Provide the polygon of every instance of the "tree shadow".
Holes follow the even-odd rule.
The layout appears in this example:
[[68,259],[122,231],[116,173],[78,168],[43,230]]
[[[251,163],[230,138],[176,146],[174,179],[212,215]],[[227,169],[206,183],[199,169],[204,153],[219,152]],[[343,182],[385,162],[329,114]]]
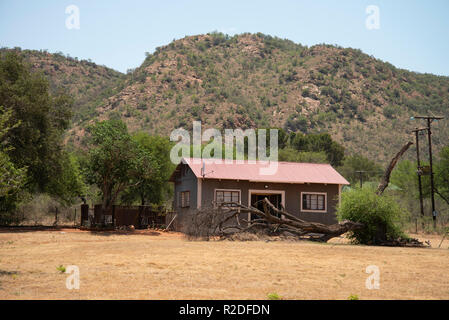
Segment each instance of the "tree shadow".
[[99,230],[90,230],[90,234],[100,236],[104,236],[106,237],[114,235],[122,235],[129,236],[138,235],[159,236],[161,235],[161,233],[157,231],[147,230],[140,230],[138,229],[133,231],[121,230],[103,230],[105,231]]
[[75,229],[78,227],[68,226],[43,226],[40,225],[36,226],[0,226],[0,233],[12,233],[10,232],[19,233],[29,232],[44,231],[61,231],[65,229]]
[[12,271],[0,270],[0,276],[6,276],[10,275],[9,276],[17,275],[20,273],[17,271]]

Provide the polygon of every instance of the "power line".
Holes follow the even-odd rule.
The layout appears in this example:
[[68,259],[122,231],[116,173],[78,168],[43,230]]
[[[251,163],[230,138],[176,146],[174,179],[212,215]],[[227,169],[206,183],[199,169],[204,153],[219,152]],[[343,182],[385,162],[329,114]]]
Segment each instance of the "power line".
[[363,173],[367,173],[368,172],[363,170],[359,170],[354,172],[359,173],[360,187],[361,188],[362,188],[363,182]]
[[[416,137],[416,142],[417,162],[417,166],[418,182],[419,192],[420,206],[421,216],[424,217],[423,194],[422,191],[422,182],[421,178],[422,172],[422,168],[420,164],[419,142],[419,133],[428,129],[426,128],[419,128],[421,129],[415,128],[417,129],[410,131],[415,133]],[[424,221],[421,223],[424,224]]]
[[431,192],[432,214],[434,230],[436,227],[436,222],[437,212],[435,208],[435,195],[434,197],[435,190],[434,183],[433,168],[432,149],[431,134],[432,136],[431,127],[431,123],[436,120],[440,120],[444,118],[445,117],[437,116],[415,116],[410,118],[411,120],[418,119],[423,119],[427,121],[427,125],[428,141],[429,152],[430,172]]

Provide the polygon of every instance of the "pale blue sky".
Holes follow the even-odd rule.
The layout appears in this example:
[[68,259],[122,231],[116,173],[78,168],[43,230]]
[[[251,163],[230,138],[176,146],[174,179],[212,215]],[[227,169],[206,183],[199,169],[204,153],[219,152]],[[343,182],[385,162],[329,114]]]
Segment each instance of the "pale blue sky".
[[[399,67],[420,72],[426,72],[449,76],[449,0],[435,1],[413,0],[367,1],[326,1],[260,0],[256,1],[242,0],[237,1],[187,0],[144,1],[132,0],[123,1],[103,0],[62,0],[56,1],[0,0],[0,46],[13,47],[17,46],[27,49],[46,49],[50,52],[60,51],[71,56],[93,61],[124,72],[129,68],[137,67],[143,62],[146,51],[151,52],[157,47],[188,35],[206,33],[216,30],[231,34],[247,32],[258,32],[289,39],[308,46],[320,43],[327,43],[356,48]],[[78,5],[80,12],[80,30],[68,30],[65,25],[66,17],[65,8],[71,4]],[[364,11],[368,5],[377,5],[380,11],[380,30],[369,30],[364,26],[368,14]]]

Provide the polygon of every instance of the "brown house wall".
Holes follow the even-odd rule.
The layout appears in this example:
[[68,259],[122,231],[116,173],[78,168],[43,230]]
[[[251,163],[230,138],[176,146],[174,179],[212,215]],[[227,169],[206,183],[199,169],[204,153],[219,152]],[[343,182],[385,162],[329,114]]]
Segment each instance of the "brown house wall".
[[[183,175],[178,175],[175,180],[174,209],[178,213],[180,222],[190,212],[197,209],[197,201],[198,197],[197,190],[201,191],[201,202],[200,206],[204,208],[213,206],[215,189],[233,189],[240,190],[241,194],[241,202],[245,205],[249,205],[249,190],[285,191],[285,209],[290,213],[295,215],[304,220],[318,222],[326,224],[332,224],[337,222],[335,214],[339,196],[339,186],[334,184],[296,184],[266,183],[232,180],[202,179],[199,181],[187,165],[185,165],[187,169]],[[327,212],[301,212],[301,192],[323,192],[327,193]],[[190,191],[190,208],[181,208],[178,203],[178,194],[182,191]],[[248,214],[242,214],[241,219],[248,219]]]
[[[244,181],[226,180],[204,179],[201,184],[201,206],[211,206],[214,199],[214,193],[215,189],[236,189],[241,190],[241,202],[245,205],[249,204],[248,198],[249,190],[285,191],[285,210],[295,215],[304,220],[309,221],[320,222],[326,224],[332,224],[337,221],[335,215],[339,194],[339,185],[309,184],[291,184],[265,183]],[[302,212],[300,206],[301,202],[301,192],[327,192],[327,212]],[[242,216],[242,218],[247,219],[247,216]]]
[[[178,215],[173,224],[174,229],[178,231],[184,231],[184,226],[186,225],[188,217],[191,211],[197,208],[197,191],[198,179],[189,167],[183,163],[181,173],[175,177],[174,186],[174,192],[173,205],[174,211],[176,211]],[[190,206],[185,208],[181,208],[179,201],[179,193],[185,191],[190,191]]]

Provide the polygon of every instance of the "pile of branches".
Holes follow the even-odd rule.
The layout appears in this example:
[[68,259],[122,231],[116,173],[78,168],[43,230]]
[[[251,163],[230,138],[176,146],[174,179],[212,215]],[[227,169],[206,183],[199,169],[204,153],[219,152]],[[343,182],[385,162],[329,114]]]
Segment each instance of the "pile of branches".
[[[281,209],[276,208],[267,198],[261,200],[264,210],[262,211],[254,207],[249,207],[242,204],[233,202],[223,203],[216,209],[202,210],[193,215],[190,225],[187,231],[187,235],[192,238],[208,239],[211,237],[218,237],[222,239],[241,239],[248,238],[248,234],[253,234],[259,236],[274,236],[283,237],[291,239],[307,239],[322,242],[327,242],[330,238],[338,237],[347,232],[353,230],[363,227],[362,224],[350,221],[345,221],[331,225],[325,225],[320,223],[304,221],[289,213]],[[259,218],[249,221],[240,218],[241,213],[250,213],[255,215]],[[240,234],[242,237],[235,237]]]
[[[251,206],[249,207],[239,203],[232,202],[222,203],[219,207],[203,209],[192,213],[189,220],[187,229],[184,231],[190,239],[195,239],[208,240],[212,238],[245,241],[249,240],[272,239],[275,237],[279,239],[298,240],[308,240],[320,242],[326,242],[335,237],[339,237],[349,231],[359,230],[365,227],[362,223],[355,222],[347,220],[331,225],[326,225],[315,222],[304,221],[284,210],[277,208],[266,198],[261,201],[263,211]],[[415,247],[426,247],[423,243],[416,239],[402,239],[380,241],[375,245],[388,246]],[[241,218],[242,213],[245,214],[251,213],[259,217],[250,221]]]

